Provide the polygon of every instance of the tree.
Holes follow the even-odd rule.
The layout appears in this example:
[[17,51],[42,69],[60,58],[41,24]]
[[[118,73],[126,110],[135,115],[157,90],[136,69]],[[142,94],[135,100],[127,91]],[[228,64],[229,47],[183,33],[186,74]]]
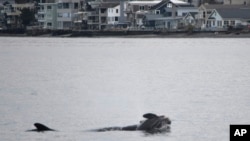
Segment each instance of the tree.
[[29,25],[35,21],[35,14],[33,10],[28,8],[25,8],[21,10],[22,14],[21,12],[20,18],[22,22],[22,24],[26,27],[28,25]]

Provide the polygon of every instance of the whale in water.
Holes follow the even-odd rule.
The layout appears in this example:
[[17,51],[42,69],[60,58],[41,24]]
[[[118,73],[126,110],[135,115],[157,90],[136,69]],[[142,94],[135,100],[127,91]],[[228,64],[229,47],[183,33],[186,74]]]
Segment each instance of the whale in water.
[[34,125],[36,128],[37,129],[27,130],[28,131],[33,131],[38,132],[51,131],[57,131],[55,130],[50,128],[40,123],[34,123]]
[[147,118],[139,123],[141,124],[136,125],[132,125],[123,127],[108,127],[95,130],[95,131],[99,132],[112,131],[134,131],[138,130],[147,132],[148,133],[157,133],[170,132],[170,130],[171,120],[167,117],[163,116],[159,116],[155,114],[149,113],[145,114],[142,116],[145,118]]

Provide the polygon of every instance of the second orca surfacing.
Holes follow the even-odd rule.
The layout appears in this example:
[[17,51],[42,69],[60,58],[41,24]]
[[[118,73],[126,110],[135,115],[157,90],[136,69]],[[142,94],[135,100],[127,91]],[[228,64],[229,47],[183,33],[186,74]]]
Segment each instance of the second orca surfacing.
[[170,132],[170,128],[171,120],[167,117],[163,116],[159,116],[155,114],[149,113],[145,114],[142,116],[147,119],[143,121],[141,121],[139,125],[133,125],[122,127],[108,127],[95,130],[93,130],[98,132],[113,131],[138,131],[136,130],[144,131],[148,133],[153,133],[151,134],[158,133],[163,133]]
[[40,123],[34,123],[34,125],[36,128],[37,129],[27,130],[28,131],[40,132],[51,131],[57,131],[55,130],[50,128]]

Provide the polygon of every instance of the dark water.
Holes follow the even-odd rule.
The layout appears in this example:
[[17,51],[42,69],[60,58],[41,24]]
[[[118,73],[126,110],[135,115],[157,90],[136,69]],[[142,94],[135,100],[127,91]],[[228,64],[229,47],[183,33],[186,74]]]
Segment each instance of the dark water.
[[[148,39],[102,38],[18,38],[1,37],[0,43],[0,140],[14,141],[19,140],[51,140],[74,141],[79,140],[136,141],[141,140],[196,141],[229,141],[229,124],[249,124],[250,114],[250,52],[250,39]],[[96,133],[88,131],[97,128],[111,126],[124,126],[139,123],[143,113],[151,112],[168,116],[172,121],[171,132],[167,134],[148,135],[142,132],[118,132],[120,131]],[[53,128],[60,132],[36,133],[25,132],[25,130],[32,129],[35,122],[41,122]]]

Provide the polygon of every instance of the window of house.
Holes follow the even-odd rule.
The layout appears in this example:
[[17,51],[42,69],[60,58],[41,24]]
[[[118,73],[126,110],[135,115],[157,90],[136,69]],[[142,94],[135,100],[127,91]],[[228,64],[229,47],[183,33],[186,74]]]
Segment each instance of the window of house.
[[229,25],[229,21],[224,21],[224,26],[228,26]]
[[217,25],[218,27],[222,27],[222,21],[217,21]]
[[155,13],[156,14],[160,14],[160,10],[156,10]]
[[42,6],[41,5],[40,10],[44,10],[44,6]]
[[78,3],[74,3],[74,9],[78,9],[79,6]]
[[118,21],[120,19],[117,17],[115,17],[115,21]]
[[173,16],[172,15],[172,12],[166,12],[166,16],[169,17]]
[[71,22],[66,21],[64,22],[63,23],[63,28],[70,28],[71,26]]
[[139,6],[139,10],[144,10],[146,8],[143,6]]
[[184,12],[183,14],[182,12],[182,15],[183,17],[187,15],[188,14]]
[[63,13],[63,17],[66,18],[70,18],[71,17],[70,13]]
[[106,11],[106,9],[101,9],[101,13],[105,13]]
[[215,21],[212,21],[213,26],[215,26]]
[[117,8],[116,11],[117,14],[119,12]]
[[207,26],[210,27],[211,27],[211,21],[207,21]]
[[58,9],[62,9],[63,8],[63,4],[62,3],[58,3]]
[[69,3],[63,3],[63,8],[65,9],[69,9]]
[[172,3],[168,3],[167,6],[168,8],[172,8]]
[[50,10],[52,9],[52,6],[47,6],[47,9]]
[[52,26],[52,24],[53,23],[49,22],[48,21],[47,26]]
[[231,21],[230,24],[230,25],[235,26],[235,21]]
[[63,14],[62,13],[58,13],[58,17],[63,17]]

